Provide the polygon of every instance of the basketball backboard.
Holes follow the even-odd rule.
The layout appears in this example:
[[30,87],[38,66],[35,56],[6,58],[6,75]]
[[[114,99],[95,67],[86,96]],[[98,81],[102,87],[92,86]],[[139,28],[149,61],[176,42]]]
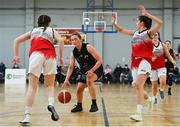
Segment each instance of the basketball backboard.
[[117,22],[117,12],[83,12],[82,27],[82,32],[89,33],[103,32],[104,33],[115,33],[117,32],[115,28],[113,26],[111,20],[112,16],[114,16],[116,20],[115,22]]

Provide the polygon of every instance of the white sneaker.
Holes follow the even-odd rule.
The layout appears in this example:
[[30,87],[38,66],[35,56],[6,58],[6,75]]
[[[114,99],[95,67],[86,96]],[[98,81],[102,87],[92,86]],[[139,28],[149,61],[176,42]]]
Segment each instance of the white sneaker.
[[142,121],[142,115],[138,113],[135,114],[130,116],[130,120],[131,119],[135,121],[138,122]]
[[21,121],[19,122],[21,126],[29,126],[30,124],[30,115],[25,115]]

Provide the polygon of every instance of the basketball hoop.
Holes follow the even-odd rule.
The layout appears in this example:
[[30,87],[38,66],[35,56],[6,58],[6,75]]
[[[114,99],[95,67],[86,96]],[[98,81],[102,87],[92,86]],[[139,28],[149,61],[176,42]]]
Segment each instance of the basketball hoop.
[[106,30],[106,22],[104,21],[94,21],[94,30],[97,32],[102,32]]
[[100,32],[104,31],[104,28],[100,27],[98,27],[97,26],[96,31]]
[[117,20],[117,12],[91,12],[87,11],[89,12],[83,12],[82,29],[83,32],[88,33],[95,33],[99,32],[108,33],[115,33],[117,32],[113,25],[112,24],[112,20],[110,19],[114,18],[116,24]]

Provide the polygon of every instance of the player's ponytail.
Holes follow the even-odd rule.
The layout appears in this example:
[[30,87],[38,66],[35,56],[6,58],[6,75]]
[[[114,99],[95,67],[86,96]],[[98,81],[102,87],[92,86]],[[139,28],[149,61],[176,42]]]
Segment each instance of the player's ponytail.
[[51,22],[51,18],[49,16],[45,15],[41,15],[40,17],[39,15],[38,22],[38,27],[44,27],[43,32],[47,29],[45,28],[48,27],[50,22]]

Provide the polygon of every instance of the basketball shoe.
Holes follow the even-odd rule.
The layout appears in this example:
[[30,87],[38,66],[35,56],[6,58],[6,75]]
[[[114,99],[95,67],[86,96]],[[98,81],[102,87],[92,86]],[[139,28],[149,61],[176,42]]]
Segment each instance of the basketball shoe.
[[164,100],[164,91],[161,91],[159,88],[159,93],[161,101],[162,100]]
[[97,112],[98,111],[98,107],[97,104],[92,104],[90,109],[89,112]]
[[142,115],[139,113],[135,113],[135,114],[130,116],[130,120],[131,119],[135,121],[138,122],[142,121]]
[[22,120],[19,122],[21,126],[29,126],[30,124],[30,114],[25,114]]
[[172,95],[170,86],[168,89],[168,95]]
[[157,104],[157,98],[154,99],[154,104]]
[[75,105],[71,111],[73,113],[77,112],[81,112],[83,110],[82,105],[77,105],[79,104]]
[[53,121],[58,121],[59,120],[59,116],[54,107],[55,106],[49,105],[48,105],[47,109],[52,113],[51,118]]

